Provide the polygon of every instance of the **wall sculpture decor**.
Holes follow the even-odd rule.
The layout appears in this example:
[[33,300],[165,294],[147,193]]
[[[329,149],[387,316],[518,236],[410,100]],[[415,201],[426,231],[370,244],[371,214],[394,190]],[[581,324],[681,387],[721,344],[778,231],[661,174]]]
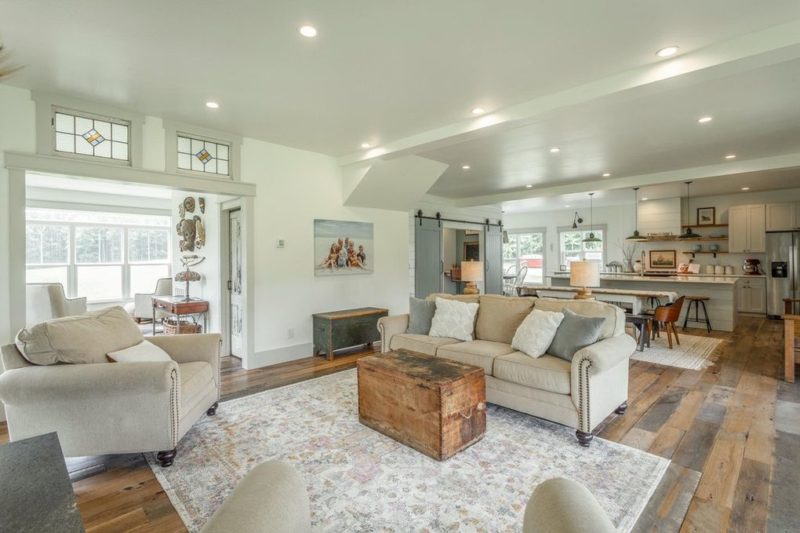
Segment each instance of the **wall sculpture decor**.
[[199,215],[193,214],[198,203],[202,214],[205,210],[205,199],[201,197],[197,203],[193,197],[189,196],[178,204],[178,212],[179,220],[176,226],[176,232],[180,239],[178,244],[180,252],[191,252],[204,247],[206,243],[206,233],[203,218]]
[[314,220],[314,244],[315,272],[316,276],[359,274],[369,274],[373,272],[374,264],[373,223],[327,220]]
[[201,214],[204,214],[205,212],[205,198],[203,197],[199,197],[198,199],[198,203]]

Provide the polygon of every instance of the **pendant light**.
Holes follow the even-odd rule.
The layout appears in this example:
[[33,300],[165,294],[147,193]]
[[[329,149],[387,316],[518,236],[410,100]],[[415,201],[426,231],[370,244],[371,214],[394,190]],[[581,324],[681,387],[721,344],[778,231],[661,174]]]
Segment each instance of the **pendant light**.
[[635,205],[634,203],[635,211],[635,222],[634,231],[632,235],[625,239],[629,241],[644,242],[649,240],[645,237],[642,237],[638,229],[638,193],[639,187],[634,187],[633,189],[635,193]]
[[592,198],[595,193],[589,193],[590,199],[590,232],[588,237],[582,240],[582,242],[587,243],[597,243],[602,242],[602,239],[596,237],[593,231],[593,209]]
[[691,221],[690,220],[691,204],[690,187],[693,181],[686,181],[687,189],[687,224],[684,232],[678,237],[681,239],[695,239],[701,237],[699,234],[693,232],[690,226]]

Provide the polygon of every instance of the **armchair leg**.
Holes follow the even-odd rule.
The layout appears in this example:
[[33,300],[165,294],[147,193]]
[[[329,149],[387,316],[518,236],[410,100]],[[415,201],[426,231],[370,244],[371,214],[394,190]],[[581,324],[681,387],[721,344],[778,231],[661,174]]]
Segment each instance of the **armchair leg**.
[[209,416],[214,416],[216,413],[218,406],[218,402],[215,402],[212,406],[211,405],[205,413]]
[[576,436],[580,445],[584,447],[588,447],[593,439],[593,434],[584,432],[580,430],[576,430]]
[[627,402],[623,402],[621,405],[616,408],[614,412],[617,414],[622,415],[627,411],[628,406]]
[[174,449],[167,451],[161,451],[157,453],[157,459],[159,462],[160,466],[165,468],[172,465],[177,452],[176,449]]

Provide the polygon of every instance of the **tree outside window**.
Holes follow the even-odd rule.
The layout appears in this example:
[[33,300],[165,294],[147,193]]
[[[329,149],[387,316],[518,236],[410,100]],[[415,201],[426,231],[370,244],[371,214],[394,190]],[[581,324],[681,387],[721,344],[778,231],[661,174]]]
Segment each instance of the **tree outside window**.
[[[605,229],[599,229],[595,228],[594,230],[580,230],[564,229],[559,231],[560,253],[560,264],[565,266],[568,271],[570,263],[574,261],[598,261],[603,263],[605,254],[604,239]],[[601,241],[597,242],[584,242],[584,239],[588,238],[591,232]]]

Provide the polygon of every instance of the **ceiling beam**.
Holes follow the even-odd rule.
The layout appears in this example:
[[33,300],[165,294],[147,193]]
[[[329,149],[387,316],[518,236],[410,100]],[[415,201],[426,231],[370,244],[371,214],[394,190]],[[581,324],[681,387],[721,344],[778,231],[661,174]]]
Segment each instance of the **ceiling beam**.
[[462,207],[492,205],[540,197],[550,197],[594,191],[603,191],[686,181],[758,171],[800,167],[800,152],[778,156],[730,162],[631,176],[583,181],[572,181],[568,183],[537,187],[509,192],[453,200],[451,205]]
[[800,19],[760,31],[748,34],[667,60],[647,65],[501,109],[494,113],[458,122],[392,141],[371,150],[352,153],[337,159],[342,167],[379,158],[385,159],[423,152],[485,136],[532,122],[543,114],[610,96],[631,97],[632,89],[652,87],[663,81],[682,77],[691,78],[694,83],[750,70],[800,57]]

